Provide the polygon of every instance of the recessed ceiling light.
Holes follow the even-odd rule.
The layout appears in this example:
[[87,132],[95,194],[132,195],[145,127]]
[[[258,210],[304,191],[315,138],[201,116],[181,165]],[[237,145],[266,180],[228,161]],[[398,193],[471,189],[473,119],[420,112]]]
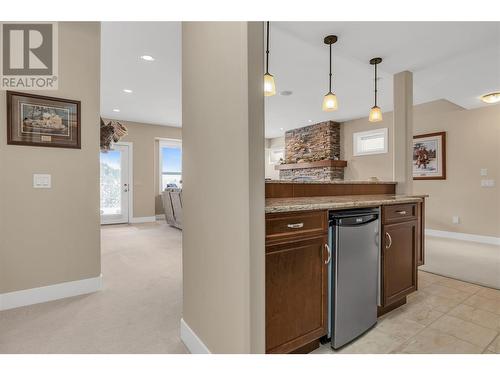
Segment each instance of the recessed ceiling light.
[[285,130],[283,129],[285,128],[280,128],[281,131]]
[[491,92],[493,93],[486,94],[480,97],[482,98],[480,98],[484,103],[491,104],[492,104],[500,102],[500,92]]
[[149,55],[143,55],[141,56],[140,57],[140,58],[146,61],[153,61],[155,60],[154,57],[153,57]]
[[289,96],[293,94],[293,92],[289,90],[286,90],[279,92],[279,95],[282,96]]
[[130,89],[123,89],[123,92],[127,93],[131,93],[134,91]]
[[310,119],[309,118],[308,122],[311,123],[314,121]]
[[113,112],[120,112],[120,109],[113,109]]

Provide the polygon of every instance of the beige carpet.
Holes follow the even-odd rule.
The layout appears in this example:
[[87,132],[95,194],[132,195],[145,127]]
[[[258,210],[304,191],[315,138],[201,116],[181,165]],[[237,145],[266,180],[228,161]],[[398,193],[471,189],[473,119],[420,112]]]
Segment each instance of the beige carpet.
[[500,246],[451,239],[426,236],[425,261],[425,265],[420,267],[421,270],[489,287],[500,289]]
[[179,337],[179,328],[182,306],[182,282],[181,231],[170,227],[163,222],[146,224],[103,226],[102,231],[102,268],[104,288],[101,292],[0,312],[0,353],[187,353]]

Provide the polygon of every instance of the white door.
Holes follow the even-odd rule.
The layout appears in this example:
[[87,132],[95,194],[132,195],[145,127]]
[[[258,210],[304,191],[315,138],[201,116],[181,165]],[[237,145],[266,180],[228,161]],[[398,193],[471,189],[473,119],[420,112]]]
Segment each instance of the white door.
[[130,154],[129,145],[123,144],[115,144],[112,150],[100,153],[100,202],[101,224],[108,224],[129,223],[129,207],[130,183],[129,168],[130,164],[129,156]]

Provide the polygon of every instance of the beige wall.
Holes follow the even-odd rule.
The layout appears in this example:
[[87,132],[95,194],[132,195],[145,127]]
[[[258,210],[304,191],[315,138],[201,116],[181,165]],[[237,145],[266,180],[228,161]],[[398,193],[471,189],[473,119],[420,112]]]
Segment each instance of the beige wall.
[[[376,124],[369,123],[365,118],[344,122],[341,126],[341,159],[347,160],[347,167],[344,171],[344,178],[347,180],[366,180],[372,177],[376,177],[382,180],[393,181],[393,170],[392,166],[393,160],[393,129],[392,112],[389,114],[383,113],[383,121]],[[388,127],[388,153],[375,155],[357,156],[353,156],[353,133],[369,130],[379,129]]]
[[[481,235],[500,237],[500,108],[500,104],[491,107],[469,110],[458,110],[440,114],[434,114],[430,111],[421,111],[415,114],[415,126],[418,134],[442,131],[447,131],[447,179],[432,181],[414,181],[414,192],[430,194],[426,207],[426,227],[431,229],[467,233]],[[480,188],[480,179],[495,179],[495,188]],[[480,177],[480,168],[488,168],[488,177]],[[452,218],[455,214],[461,218],[459,224],[452,224]]]
[[[421,134],[442,131],[447,131],[447,179],[434,181],[414,181],[413,188],[414,193],[429,194],[426,207],[426,228],[431,229],[500,237],[500,190],[498,186],[500,175],[500,105],[491,106],[472,110],[466,110],[445,100],[439,100],[414,107],[414,134]],[[356,157],[352,155],[352,132],[384,127],[389,128],[389,138],[393,132],[393,119],[392,112],[386,112],[384,116],[384,123],[370,124],[366,118],[345,122],[342,127],[343,156],[349,162],[346,171],[346,179],[364,179],[375,176],[381,179],[391,179],[393,151],[390,146],[388,154]],[[480,188],[481,178],[494,179],[497,185],[493,188]],[[488,177],[480,177],[480,168],[488,168]],[[452,224],[452,216],[460,216],[460,224]]]
[[[6,144],[6,91],[0,91],[0,265],[0,293],[49,285],[64,282],[100,276],[99,176],[100,23],[59,23],[59,91],[36,91],[35,94],[81,100],[81,150],[42,147],[14,146]],[[32,187],[33,173],[48,173],[52,175],[52,189],[36,189]]]
[[181,128],[124,121],[120,121],[128,128],[128,135],[120,140],[133,143],[133,217],[149,217],[163,213],[163,209],[159,189],[159,155],[158,138],[181,139]]
[[262,86],[263,64],[263,23],[229,22],[184,22],[182,27],[183,163],[183,319],[213,353],[243,353],[264,352],[264,118]]

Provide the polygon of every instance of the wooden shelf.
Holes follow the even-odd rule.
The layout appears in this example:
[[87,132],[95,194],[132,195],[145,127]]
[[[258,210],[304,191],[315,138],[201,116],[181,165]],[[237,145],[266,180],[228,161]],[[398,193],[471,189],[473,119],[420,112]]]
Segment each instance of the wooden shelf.
[[288,164],[284,164],[276,165],[274,169],[279,170],[302,169],[309,168],[334,167],[339,168],[345,168],[347,165],[347,161],[343,160],[319,160],[321,161],[308,162]]

